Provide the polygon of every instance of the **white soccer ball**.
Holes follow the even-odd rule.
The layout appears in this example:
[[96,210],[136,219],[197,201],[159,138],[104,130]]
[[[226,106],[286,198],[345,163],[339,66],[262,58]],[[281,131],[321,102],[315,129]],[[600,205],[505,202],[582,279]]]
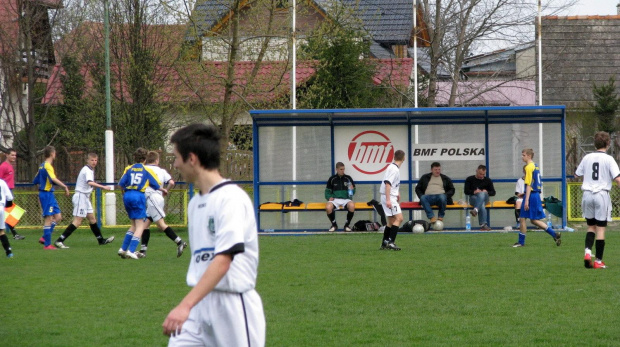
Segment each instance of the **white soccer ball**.
[[442,221],[438,220],[433,224],[433,229],[437,231],[439,231],[443,230],[444,226],[444,223]]
[[424,233],[424,227],[420,224],[415,224],[413,227],[413,233],[416,234]]

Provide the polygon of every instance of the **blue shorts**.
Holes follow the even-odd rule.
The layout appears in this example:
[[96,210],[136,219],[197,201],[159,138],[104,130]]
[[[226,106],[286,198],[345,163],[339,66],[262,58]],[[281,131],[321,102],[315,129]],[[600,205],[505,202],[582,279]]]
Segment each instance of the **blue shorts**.
[[39,199],[41,204],[42,210],[42,215],[43,217],[55,215],[61,213],[61,211],[58,204],[53,192],[49,191],[39,191]]
[[529,210],[526,211],[524,208],[525,204],[523,203],[520,210],[520,218],[527,218],[531,220],[544,220],[546,217],[542,204],[541,198],[540,197],[540,193],[536,192],[531,192],[529,198]]
[[137,219],[144,219],[147,217],[146,210],[146,199],[144,193],[137,191],[133,190],[129,190],[124,193],[123,198],[124,205],[128,215],[130,219],[134,220]]

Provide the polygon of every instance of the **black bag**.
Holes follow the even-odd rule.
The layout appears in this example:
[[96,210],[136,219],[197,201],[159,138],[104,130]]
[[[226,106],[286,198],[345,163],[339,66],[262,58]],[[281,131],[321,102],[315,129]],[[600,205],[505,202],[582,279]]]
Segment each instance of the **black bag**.
[[352,230],[355,231],[378,231],[380,227],[379,223],[370,221],[371,220],[360,220],[354,224]]
[[508,204],[512,204],[512,205],[516,204],[517,199],[519,198],[515,196],[513,196],[511,197],[505,201],[507,205]]
[[367,202],[367,205],[372,206],[377,213],[378,213],[381,218],[381,225],[385,226],[386,224],[387,226],[387,220],[382,206],[381,203],[373,199],[372,201]]

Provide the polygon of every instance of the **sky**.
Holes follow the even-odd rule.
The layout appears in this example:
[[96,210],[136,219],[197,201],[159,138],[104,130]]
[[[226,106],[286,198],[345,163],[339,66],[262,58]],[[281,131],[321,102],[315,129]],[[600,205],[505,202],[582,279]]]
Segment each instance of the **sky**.
[[579,3],[566,15],[617,15],[617,10],[616,6],[620,1],[618,0],[579,0]]

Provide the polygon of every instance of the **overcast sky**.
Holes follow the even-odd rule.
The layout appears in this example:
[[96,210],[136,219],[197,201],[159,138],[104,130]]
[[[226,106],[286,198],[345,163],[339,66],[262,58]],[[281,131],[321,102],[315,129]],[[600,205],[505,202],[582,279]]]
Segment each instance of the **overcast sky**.
[[619,0],[579,0],[579,4],[572,9],[567,15],[617,15],[617,10],[616,6],[619,2]]

